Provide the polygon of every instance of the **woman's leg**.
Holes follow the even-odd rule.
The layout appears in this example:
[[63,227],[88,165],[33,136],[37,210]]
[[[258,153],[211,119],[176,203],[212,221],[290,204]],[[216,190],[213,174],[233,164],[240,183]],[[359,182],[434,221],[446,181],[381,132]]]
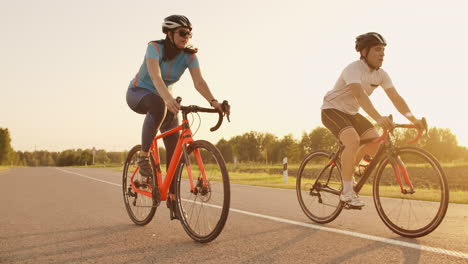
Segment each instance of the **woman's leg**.
[[148,177],[152,176],[152,169],[149,160],[149,150],[156,133],[162,122],[166,114],[166,107],[164,102],[162,98],[154,93],[151,93],[144,96],[140,101],[137,106],[135,111],[140,112],[138,113],[146,112],[146,116],[143,124],[142,133],[142,151],[140,154],[140,158],[138,163],[140,168],[140,174],[143,176]]
[[[163,140],[166,150],[166,172],[169,168],[169,166],[176,146],[181,133],[177,132],[163,138]],[[177,116],[170,112],[168,112],[162,125],[160,129],[162,133],[166,132],[173,128],[177,127],[179,123]],[[172,180],[169,193],[171,200],[175,201],[175,176]]]
[[152,93],[147,95],[143,97],[138,106],[138,110],[142,110],[147,112],[143,125],[142,132],[142,149],[144,153],[147,153],[155,136],[157,131],[166,115],[166,107],[164,102],[162,98],[156,94]]
[[[166,150],[166,170],[168,169],[177,143],[180,135],[179,131],[175,133],[170,135],[163,138],[163,140]],[[174,116],[174,114],[170,112],[168,112],[162,124],[160,129],[161,133],[163,133],[168,131],[178,126],[179,122],[177,116]]]

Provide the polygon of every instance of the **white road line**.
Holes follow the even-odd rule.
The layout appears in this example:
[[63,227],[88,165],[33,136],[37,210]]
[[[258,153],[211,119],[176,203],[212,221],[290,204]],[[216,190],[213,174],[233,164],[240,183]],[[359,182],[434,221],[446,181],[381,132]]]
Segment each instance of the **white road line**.
[[117,184],[112,182],[102,180],[85,175],[78,173],[62,169],[58,168],[55,168],[58,170],[66,173],[73,174],[86,178],[100,182],[101,182],[113,185],[120,187],[122,187],[122,185],[121,184]]
[[[457,257],[464,258],[468,259],[468,254],[466,253],[421,245],[402,241],[365,234],[356,232],[327,227],[301,222],[291,220],[272,216],[265,215],[247,211],[231,208],[230,207],[230,211],[247,215],[266,219],[278,222],[290,224],[304,227],[328,232],[336,233],[349,236],[380,242],[403,247],[411,248],[419,250],[425,251]],[[74,172],[62,169],[56,168],[56,169],[66,173],[73,174],[89,179],[109,184],[120,187],[122,185],[114,183],[94,178],[89,176]],[[212,207],[221,208],[220,206],[214,205],[207,205]]]

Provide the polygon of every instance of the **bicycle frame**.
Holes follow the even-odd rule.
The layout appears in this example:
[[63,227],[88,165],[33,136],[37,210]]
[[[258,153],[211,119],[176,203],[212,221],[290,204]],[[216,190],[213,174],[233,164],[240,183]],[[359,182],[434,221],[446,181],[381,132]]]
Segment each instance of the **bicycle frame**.
[[[373,143],[381,142],[381,144],[378,151],[366,169],[363,175],[354,188],[354,190],[357,194],[361,190],[367,180],[370,176],[374,170],[381,162],[385,156],[387,156],[394,171],[395,176],[398,183],[403,194],[411,193],[415,193],[413,185],[410,180],[408,173],[404,164],[401,160],[395,153],[395,148],[392,143],[389,139],[389,135],[388,131],[385,131],[382,136],[372,141]],[[417,137],[413,140],[407,143],[412,144],[418,140],[421,134],[420,132]],[[401,125],[398,127],[411,128],[417,128],[412,125]],[[405,188],[403,183],[402,178],[406,184],[410,189],[408,190]]]
[[[186,161],[186,165],[189,179],[190,186],[192,193],[195,189],[195,186],[193,182],[193,178],[189,159],[187,153],[186,146],[194,142],[188,120],[184,119],[180,125],[162,134],[156,136],[153,140],[150,150],[153,155],[153,163],[155,168],[157,183],[155,187],[160,189],[160,199],[163,201],[167,199],[170,186],[180,160],[183,154]],[[182,131],[178,140],[165,177],[163,182],[158,147],[158,140],[175,133],[179,131]],[[139,169],[137,166],[131,177],[131,184],[133,191],[152,198],[152,192],[142,190],[136,187],[133,180]],[[206,181],[206,175],[201,156],[198,150],[194,150],[194,154],[198,165],[202,175],[202,179]]]

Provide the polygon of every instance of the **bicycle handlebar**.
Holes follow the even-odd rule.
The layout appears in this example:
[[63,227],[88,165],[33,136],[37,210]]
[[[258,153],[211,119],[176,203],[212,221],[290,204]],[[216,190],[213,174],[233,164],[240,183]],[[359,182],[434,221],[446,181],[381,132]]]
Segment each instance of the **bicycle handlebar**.
[[[412,124],[399,124],[393,123],[393,124],[391,129],[384,129],[384,133],[378,138],[373,141],[376,142],[382,142],[386,139],[389,132],[391,133],[395,128],[409,128],[409,129],[413,128],[418,130],[418,133],[414,139],[406,143],[409,144],[413,144],[418,141],[424,131],[426,131],[427,133],[428,127],[426,119],[427,118],[422,118],[421,120],[423,124],[421,128],[416,125]],[[393,119],[392,115],[391,114],[388,118]]]
[[[217,123],[214,127],[210,128],[210,131],[213,132],[217,130],[221,125],[222,124],[224,115],[225,115],[229,123],[230,121],[230,106],[227,100],[224,100],[221,105],[223,112],[219,112],[218,109],[201,107],[196,105],[182,106],[182,104],[180,108],[185,119],[188,113],[195,113],[199,112],[212,113],[217,113],[219,114]],[[182,99],[181,97],[177,97],[176,100],[179,104],[181,103]]]

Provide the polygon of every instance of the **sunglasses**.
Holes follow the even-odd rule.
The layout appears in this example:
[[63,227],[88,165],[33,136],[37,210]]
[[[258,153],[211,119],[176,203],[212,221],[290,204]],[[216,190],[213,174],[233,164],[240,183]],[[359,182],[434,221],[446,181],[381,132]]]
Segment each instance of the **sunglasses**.
[[191,38],[193,34],[192,33],[191,31],[190,31],[181,30],[177,31],[180,37],[184,38],[188,36],[190,38]]

